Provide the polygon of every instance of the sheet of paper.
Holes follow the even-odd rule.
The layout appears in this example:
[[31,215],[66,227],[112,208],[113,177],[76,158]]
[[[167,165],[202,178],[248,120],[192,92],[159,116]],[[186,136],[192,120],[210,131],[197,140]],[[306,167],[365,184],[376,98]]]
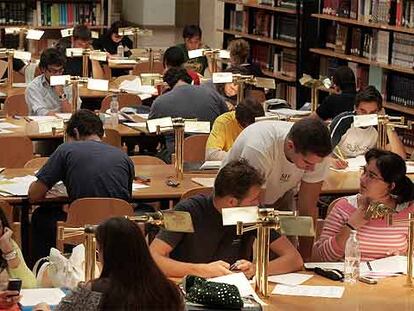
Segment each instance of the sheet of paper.
[[26,39],[36,40],[40,40],[44,33],[44,31],[43,30],[39,30],[29,29],[26,36]]
[[209,178],[199,177],[195,177],[190,179],[192,180],[192,181],[204,187],[213,187],[214,185],[215,178]]
[[221,166],[222,161],[206,161],[201,165],[200,169],[203,170],[215,169],[219,169]]
[[272,294],[295,296],[321,297],[326,298],[341,298],[346,287],[340,286],[317,286],[301,285],[293,286],[277,284],[272,292]]
[[191,59],[201,57],[203,56],[204,49],[195,49],[197,50],[192,50],[188,51],[188,55],[189,59]]
[[31,116],[27,117],[31,120],[36,121],[43,121],[47,120],[47,121],[51,120],[55,120],[57,119],[56,116]]
[[19,128],[21,127],[14,124],[6,122],[0,122],[0,129],[12,129]]
[[138,97],[143,101],[152,97],[152,94],[138,94]]
[[366,163],[364,156],[365,155],[361,155],[354,158],[347,158],[346,160],[348,163],[348,167],[347,167],[344,169],[329,168],[335,171],[350,172],[357,172],[361,170],[361,169]]
[[28,84],[26,83],[13,83],[13,88],[26,88]]
[[224,50],[220,50],[219,53],[219,58],[224,59],[230,59],[230,51]]
[[376,114],[370,114],[366,115],[355,115],[354,118],[354,127],[365,127],[378,125],[378,115]]
[[212,278],[208,280],[210,281],[234,285],[238,288],[239,291],[241,296],[244,297],[253,296],[256,301],[262,305],[266,305],[257,295],[249,281],[244,274],[245,273],[234,273],[228,275]]
[[173,126],[172,119],[171,117],[165,117],[163,118],[162,118],[147,120],[147,126],[150,133],[155,133],[157,130],[157,126],[160,126],[160,130],[162,131],[171,130]]
[[108,62],[114,64],[136,64],[137,62],[136,60],[130,59],[109,59]]
[[51,306],[59,304],[61,300],[65,295],[61,289],[57,288],[37,288],[35,289],[22,289],[21,292],[22,297],[20,303],[25,307],[34,306],[39,303],[44,302]]
[[293,273],[287,273],[289,274],[274,275],[267,277],[270,282],[281,284],[294,286],[295,285],[299,285],[310,279],[313,275],[309,274]]
[[72,113],[56,113],[56,115],[55,113],[56,117],[61,119],[65,120],[65,121],[70,119],[72,115]]
[[30,61],[31,59],[31,53],[26,51],[22,51],[16,50],[15,52],[14,50],[13,56],[15,59],[19,59],[25,61]]
[[74,28],[66,28],[68,29],[63,29],[60,31],[61,33],[62,38],[69,37],[73,35],[73,32]]
[[313,269],[317,267],[325,269],[339,269],[337,270],[343,271],[344,269],[344,262],[305,262],[304,265],[305,269]]
[[206,133],[206,134],[210,133],[210,122],[206,121],[185,121],[184,124],[185,126],[184,131],[187,133]]
[[215,83],[229,83],[233,82],[233,74],[230,72],[215,72],[217,73],[213,73],[212,78],[212,82]]
[[81,57],[83,54],[84,49],[82,48],[67,48],[66,51],[66,57]]
[[389,257],[371,261],[370,260],[369,265],[366,263],[361,263],[360,270],[361,275],[375,274],[380,275],[386,276],[393,275],[397,273],[401,273],[406,274],[407,272],[407,256],[391,256]]
[[126,122],[128,123],[124,123],[124,125],[135,128],[146,129],[146,122]]
[[99,79],[88,78],[87,88],[91,90],[106,91],[108,91],[109,85],[109,80]]
[[236,225],[238,221],[241,221],[246,224],[253,223],[257,222],[258,216],[258,207],[256,206],[247,206],[245,207],[223,208],[222,211],[223,226]]
[[138,116],[142,118],[147,120],[149,116],[149,114],[137,114]]
[[140,183],[133,183],[132,189],[133,191],[136,190],[148,188],[151,186]]
[[54,120],[49,120],[37,121],[38,125],[39,133],[49,133],[53,131],[53,128],[57,129],[55,130],[60,130],[64,128],[64,124],[63,119],[58,119]]
[[89,57],[92,60],[101,61],[105,61],[107,60],[107,56],[106,52],[96,51],[91,51]]
[[5,34],[19,34],[21,30],[21,28],[19,27],[6,27],[5,30]]
[[59,75],[57,76],[51,76],[50,79],[50,85],[52,86],[61,85],[65,85],[66,83],[66,81],[70,80],[70,75]]
[[303,111],[291,109],[286,108],[282,108],[280,109],[269,109],[269,113],[270,112],[275,115],[288,116],[305,116],[310,114],[312,112],[308,111]]
[[26,175],[28,176],[14,177],[16,178],[6,179],[1,179],[0,182],[0,194],[3,195],[8,195],[25,196],[28,194],[28,190],[31,183],[37,179],[35,176],[31,175]]
[[406,162],[407,174],[413,174],[414,172],[414,161],[408,161]]

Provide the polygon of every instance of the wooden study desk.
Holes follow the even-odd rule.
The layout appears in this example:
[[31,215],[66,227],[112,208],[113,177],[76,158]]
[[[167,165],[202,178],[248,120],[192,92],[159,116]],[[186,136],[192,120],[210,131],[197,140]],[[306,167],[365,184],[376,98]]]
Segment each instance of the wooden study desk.
[[[359,282],[354,285],[346,285],[340,282],[334,281],[315,275],[302,285],[332,286],[345,286],[343,297],[338,299],[332,298],[308,297],[292,296],[272,295],[264,301],[269,304],[263,310],[271,310],[308,311],[312,310],[331,311],[387,311],[391,310],[400,311],[410,311],[414,310],[414,288],[405,287],[406,276],[394,277],[378,280],[378,284],[374,285],[370,285]],[[271,290],[275,287],[272,283]]]

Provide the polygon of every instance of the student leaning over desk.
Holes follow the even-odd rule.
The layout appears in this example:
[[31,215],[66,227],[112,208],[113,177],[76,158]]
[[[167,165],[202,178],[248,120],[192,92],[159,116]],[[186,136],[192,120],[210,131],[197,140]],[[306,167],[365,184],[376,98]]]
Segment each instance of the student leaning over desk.
[[377,259],[397,254],[401,254],[407,252],[407,240],[408,228],[407,223],[388,226],[385,219],[370,219],[365,213],[370,203],[382,203],[393,208],[393,220],[401,220],[408,219],[408,214],[414,212],[414,186],[412,182],[406,175],[406,164],[400,156],[392,152],[376,149],[372,149],[364,155],[367,163],[360,178],[360,187],[359,194],[343,198],[338,201],[326,218],[321,235],[314,245],[313,256],[315,260],[330,261],[338,261],[344,258],[345,245],[351,230],[357,230],[357,236],[360,242],[361,260],[366,261]]

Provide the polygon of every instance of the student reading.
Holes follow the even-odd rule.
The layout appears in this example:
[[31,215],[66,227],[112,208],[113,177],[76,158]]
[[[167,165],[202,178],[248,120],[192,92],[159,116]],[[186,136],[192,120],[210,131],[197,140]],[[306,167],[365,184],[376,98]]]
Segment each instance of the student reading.
[[[192,274],[204,277],[213,277],[232,273],[230,269],[231,264],[236,264],[236,269],[245,273],[249,278],[255,274],[255,266],[252,262],[252,248],[256,233],[251,231],[241,236],[237,236],[235,226],[223,226],[221,211],[226,208],[240,206],[254,206],[259,204],[259,198],[264,179],[261,174],[244,160],[231,161],[220,170],[215,180],[213,194],[209,196],[198,195],[178,203],[174,210],[190,212],[195,232],[190,234],[184,233],[169,232],[162,230],[151,244],[150,249],[154,259],[165,274],[170,277],[182,277],[188,274]],[[301,256],[286,237],[280,235],[272,229],[270,240],[270,250],[279,257],[270,261],[269,266],[269,274],[276,274],[285,273],[301,269],[303,262]]]

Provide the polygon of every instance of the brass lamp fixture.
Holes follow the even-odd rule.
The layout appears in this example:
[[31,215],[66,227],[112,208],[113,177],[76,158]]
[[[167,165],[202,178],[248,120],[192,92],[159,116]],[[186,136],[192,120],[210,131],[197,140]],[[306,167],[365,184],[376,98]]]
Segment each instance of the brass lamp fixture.
[[385,150],[387,143],[387,129],[389,128],[394,129],[396,128],[411,129],[413,128],[413,122],[411,121],[406,121],[405,117],[403,116],[378,115],[378,131],[377,148]]
[[132,35],[133,37],[133,44],[134,48],[138,48],[138,40],[140,36],[152,36],[153,34],[152,30],[146,29],[142,29],[138,27],[125,27],[123,28],[119,28],[118,33],[119,35],[124,36],[128,36]]
[[315,112],[319,105],[319,101],[318,94],[320,88],[323,87],[327,89],[331,87],[332,83],[329,78],[323,77],[319,79],[315,79],[313,78],[309,75],[305,74],[303,74],[302,78],[299,79],[300,84],[304,86],[312,88],[311,89],[311,112]]
[[[190,233],[194,232],[191,215],[187,212],[169,210],[164,212],[147,213],[141,216],[127,216],[125,217],[137,223],[147,223],[161,227],[168,231]],[[58,226],[57,235],[58,233],[58,241],[62,243],[65,239],[82,236],[84,237],[85,255],[85,283],[95,278],[96,254],[96,239],[95,234],[97,225],[85,225],[84,227],[70,228],[71,227]]]
[[[235,220],[237,236],[252,230],[257,230],[256,252],[257,256],[256,261],[256,290],[264,297],[269,297],[268,278],[269,252],[270,244],[270,230],[276,230],[285,235],[304,236],[314,236],[315,232],[312,217],[308,216],[297,216],[295,212],[284,212],[271,209],[263,209],[255,207],[240,207],[236,208],[227,208],[222,210],[223,216],[223,224],[231,225],[233,220]],[[256,212],[253,212],[253,218],[251,217],[252,213],[247,211],[256,208]],[[247,212],[251,215],[246,218]]]
[[245,90],[246,84],[254,86],[259,88],[276,89],[275,80],[271,78],[266,78],[254,77],[253,75],[249,75],[233,74],[233,83],[237,85],[238,86],[237,97],[237,106],[242,101],[243,101],[245,94]]
[[13,73],[13,59],[19,59],[27,61],[30,61],[31,56],[30,52],[16,50],[14,49],[7,49],[4,48],[0,49],[0,59],[7,59],[7,75],[5,80],[2,80],[7,82],[8,86],[12,88],[14,80]]

